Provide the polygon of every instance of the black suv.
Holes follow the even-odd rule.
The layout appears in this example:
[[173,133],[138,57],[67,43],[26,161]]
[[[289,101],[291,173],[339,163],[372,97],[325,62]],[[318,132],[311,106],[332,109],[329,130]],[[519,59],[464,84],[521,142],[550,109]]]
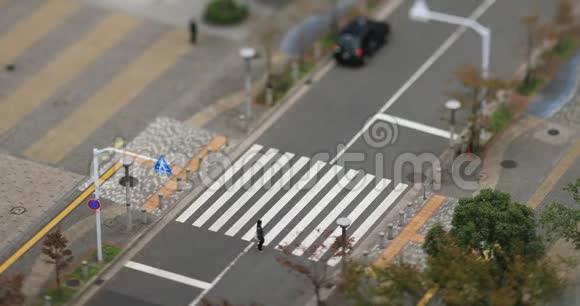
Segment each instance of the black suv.
[[334,48],[334,56],[338,63],[349,63],[363,65],[365,64],[366,57],[371,56],[386,42],[390,33],[390,27],[388,23],[375,21],[365,18],[358,18],[351,23],[339,33]]

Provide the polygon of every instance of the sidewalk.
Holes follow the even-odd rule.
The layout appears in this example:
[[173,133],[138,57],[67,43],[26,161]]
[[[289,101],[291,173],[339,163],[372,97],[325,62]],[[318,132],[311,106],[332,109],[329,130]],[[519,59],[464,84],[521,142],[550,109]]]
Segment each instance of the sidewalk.
[[[197,84],[184,94],[177,98],[178,102],[169,108],[165,108],[156,120],[149,124],[134,139],[121,141],[127,143],[127,150],[153,158],[163,154],[172,165],[174,171],[188,167],[194,171],[199,168],[197,158],[206,154],[209,145],[214,153],[223,147],[232,148],[238,140],[219,136],[225,134],[241,139],[247,134],[231,122],[240,112],[236,109],[245,99],[240,91],[243,87],[243,62],[237,54],[237,46],[252,45],[259,46],[259,39],[250,35],[263,20],[258,17],[242,27],[245,35],[238,36],[239,30],[226,31],[222,29],[202,33],[208,27],[202,27],[199,44],[193,47],[197,52],[208,53],[208,63],[217,63],[209,80]],[[11,244],[6,254],[0,254],[3,261],[32,234],[38,235],[40,228],[49,222],[61,230],[68,239],[77,264],[94,250],[95,222],[94,213],[86,208],[86,201],[80,199],[90,188],[93,180],[76,175],[64,175],[49,167],[39,167],[35,172],[22,172],[22,178],[3,184],[17,200],[10,199],[6,201],[9,207],[1,207],[5,210],[18,206],[18,201],[39,202],[39,207],[30,208],[24,218],[30,218],[40,214],[42,218],[23,222],[21,217],[11,217],[10,224],[18,223],[21,229],[2,242]],[[197,181],[184,182],[183,191],[178,190],[175,177],[170,179],[154,172],[149,161],[139,160],[133,165],[131,175],[138,179],[137,187],[131,188],[130,200],[136,207],[133,216],[133,230],[129,233],[125,229],[126,217],[124,188],[118,184],[124,174],[118,161],[121,156],[113,156],[102,164],[101,171],[110,173],[101,188],[102,217],[104,244],[124,246],[146,228],[158,220],[163,211],[159,209],[158,193],[164,193],[163,203],[167,206],[173,206]],[[26,275],[24,292],[32,302],[45,289],[53,286],[53,267],[45,263],[41,251],[41,234],[27,249],[23,251],[14,263],[7,266],[6,275],[22,271]],[[49,178],[51,188],[43,189],[42,193],[28,192],[14,193],[37,176],[42,176],[41,181]],[[221,61],[216,62],[212,54],[223,54],[224,45],[213,42],[212,35],[236,37],[237,41],[227,45],[230,51]],[[263,78],[258,78],[266,72],[264,60],[257,60],[253,65],[253,79],[263,83]],[[202,171],[212,172],[223,156],[217,153]],[[7,172],[19,171],[19,165],[27,162],[15,160],[7,163]],[[255,119],[259,119],[269,109],[253,104]],[[274,59],[283,65],[288,58],[278,53]],[[71,210],[61,219],[54,221],[54,216],[62,213],[65,208]],[[282,15],[293,13],[288,7],[280,10]],[[182,114],[191,113],[192,108],[198,113],[192,118]],[[188,85],[182,80],[176,83],[180,88]],[[145,215],[140,212],[141,207],[153,214]],[[57,183],[50,181],[52,177],[62,178]],[[15,231],[1,227],[0,232]],[[104,131],[106,135],[119,131]],[[159,102],[157,95],[150,98]],[[72,191],[63,193],[75,185]]]

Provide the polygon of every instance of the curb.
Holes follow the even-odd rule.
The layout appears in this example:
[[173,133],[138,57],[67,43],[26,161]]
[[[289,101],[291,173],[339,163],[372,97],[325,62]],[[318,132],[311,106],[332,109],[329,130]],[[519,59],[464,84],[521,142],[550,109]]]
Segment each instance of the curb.
[[[86,282],[83,286],[77,293],[75,298],[70,301],[70,305],[83,305],[98,292],[104,283],[96,283],[102,280],[107,281],[109,276],[113,276],[122,267],[124,262],[140,250],[135,248],[140,243],[147,243],[146,238],[151,238],[161,230],[186,206],[204,190],[203,184],[196,187],[173,206],[167,209],[166,213],[147,226],[139,233],[129,241],[115,259],[108,263],[92,278]],[[319,72],[328,65],[331,64],[332,56],[325,57],[318,63],[291,88],[276,104],[272,109],[263,114],[259,120],[250,125],[250,132],[247,137],[228,152],[225,153],[231,158],[236,159],[242,155],[245,150],[250,147],[255,140],[293,105],[298,101],[301,95],[299,95],[300,91],[309,88],[305,86],[312,79],[315,74]],[[211,174],[220,175],[217,171]]]

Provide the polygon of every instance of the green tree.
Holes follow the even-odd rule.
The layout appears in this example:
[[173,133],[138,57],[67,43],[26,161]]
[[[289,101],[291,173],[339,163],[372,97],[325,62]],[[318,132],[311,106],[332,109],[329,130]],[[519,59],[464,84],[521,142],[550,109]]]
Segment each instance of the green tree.
[[353,260],[349,260],[347,264],[341,279],[339,289],[358,306],[393,305],[405,305],[410,301],[414,303],[418,302],[421,298],[423,294],[429,286],[425,273],[418,267],[409,263],[398,261],[384,268],[376,267],[368,267],[360,262]]
[[536,222],[534,211],[526,206],[512,201],[509,194],[484,188],[476,197],[460,199],[453,216],[451,233],[453,237],[461,247],[474,251],[480,256],[484,256],[484,251],[494,251],[501,249],[509,256],[522,255],[533,258],[539,258],[544,255],[544,247],[541,239],[536,232]]
[[[566,206],[560,203],[554,202],[541,212],[540,221],[547,234],[550,238],[563,238],[575,244],[576,249],[580,249],[580,229],[578,225],[580,224],[580,209],[571,205]],[[576,205],[580,205],[580,179],[577,179],[576,182],[568,184],[564,189],[569,192]]]
[[425,238],[425,242],[423,245],[423,249],[427,255],[432,256],[436,256],[440,254],[445,245],[449,243],[449,237],[441,224],[437,223],[429,230]]
[[43,242],[42,253],[49,257],[49,259],[45,261],[46,263],[53,264],[55,268],[57,289],[61,287],[61,274],[64,269],[69,266],[73,259],[72,252],[68,247],[69,241],[62,234],[58,229],[57,231],[47,234],[45,239]]
[[22,288],[24,280],[24,275],[20,273],[9,276],[3,276],[0,280],[0,306],[14,306],[23,305],[25,300],[25,296],[22,292]]

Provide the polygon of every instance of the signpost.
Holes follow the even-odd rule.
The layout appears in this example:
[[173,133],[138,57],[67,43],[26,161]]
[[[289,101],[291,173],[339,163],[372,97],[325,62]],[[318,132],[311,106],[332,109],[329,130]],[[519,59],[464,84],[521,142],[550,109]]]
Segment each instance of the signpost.
[[103,261],[101,230],[101,216],[100,218],[101,211],[99,199],[100,195],[99,161],[99,154],[109,152],[113,152],[133,157],[156,162],[155,167],[155,171],[172,176],[172,172],[169,164],[165,159],[163,155],[157,160],[152,158],[116,148],[109,147],[101,149],[93,148],[93,161],[92,172],[94,188],[95,188],[94,192],[95,198],[90,200],[87,204],[89,208],[95,211],[96,215],[96,224],[97,246],[97,258],[99,262]]
[[99,200],[97,199],[90,199],[87,203],[87,205],[90,209],[95,210],[95,211],[100,209],[101,205]]
[[171,176],[172,175],[172,171],[169,164],[165,158],[164,155],[161,155],[157,161],[154,166],[154,170],[157,172]]

